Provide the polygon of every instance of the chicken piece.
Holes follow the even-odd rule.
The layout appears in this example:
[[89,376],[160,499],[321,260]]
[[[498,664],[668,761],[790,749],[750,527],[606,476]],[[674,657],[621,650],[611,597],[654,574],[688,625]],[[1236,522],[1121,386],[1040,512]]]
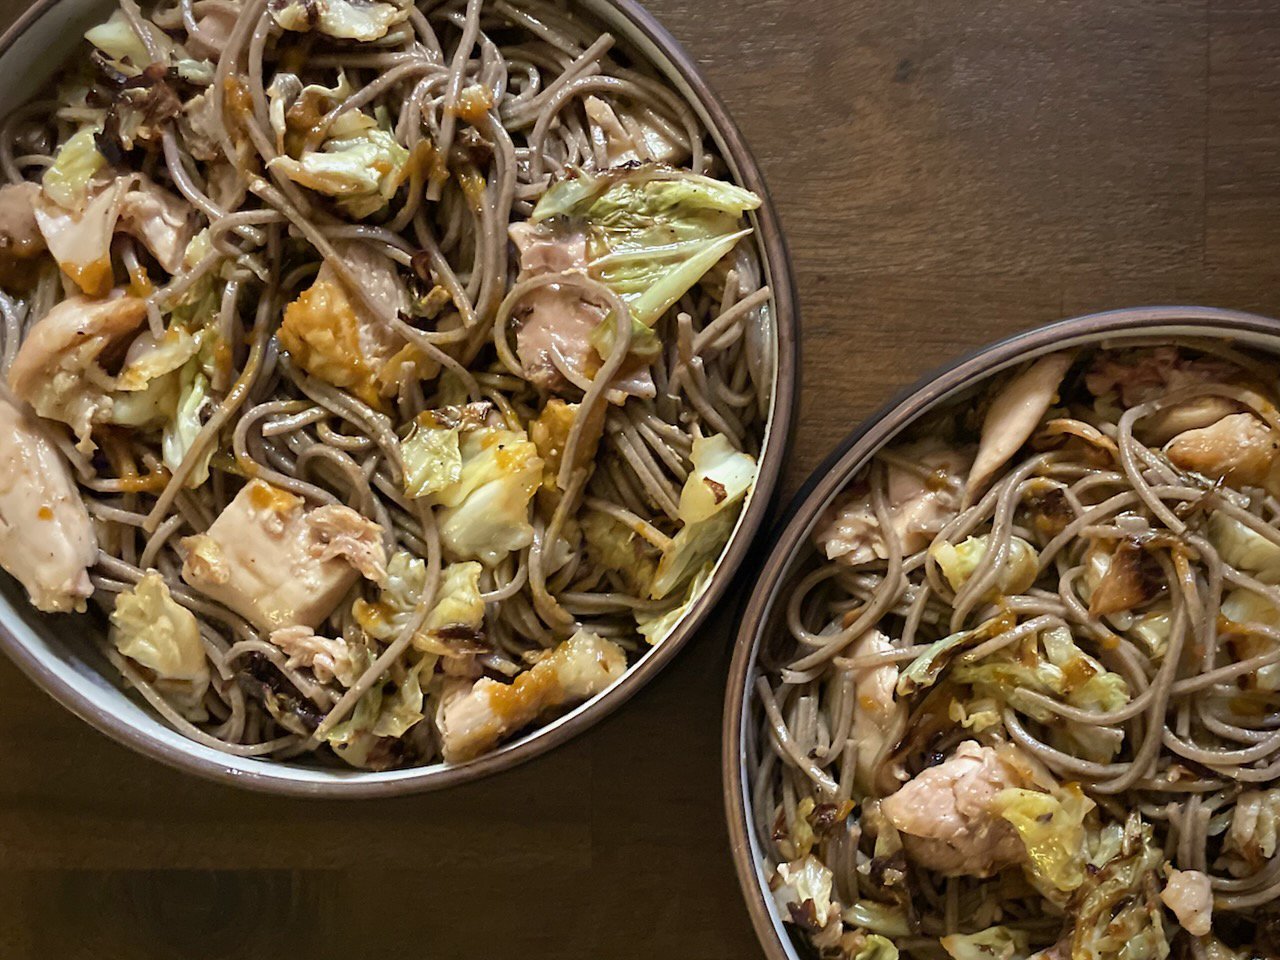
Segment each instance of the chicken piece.
[[1193,870],[1181,871],[1171,870],[1166,884],[1160,895],[1160,899],[1176,916],[1180,925],[1193,936],[1203,936],[1211,933],[1213,900],[1210,879],[1205,873]]
[[1257,486],[1274,495],[1280,495],[1280,437],[1266,424],[1252,414],[1240,413],[1222,418],[1212,425],[1183,432],[1172,439],[1164,450],[1173,465],[1215,479],[1220,479],[1232,486]]
[[77,448],[88,454],[96,448],[91,436],[94,425],[105,421],[114,409],[110,391],[114,379],[99,366],[100,355],[133,334],[146,318],[145,301],[116,291],[103,300],[73,296],[56,305],[28,331],[9,370],[9,384],[15,395],[30,404],[38,415],[70,424],[78,438]]
[[[589,301],[580,288],[566,284],[549,283],[526,294],[515,314],[519,322],[516,332],[517,351],[526,379],[549,393],[565,393],[585,386],[595,375],[602,362],[590,337],[608,313],[606,306]],[[548,226],[523,223],[511,225],[508,233],[519,251],[521,266],[519,281],[551,273],[588,270],[587,238],[581,231],[558,231]],[[647,363],[628,359],[616,375],[607,394],[609,401],[622,404],[627,396],[654,397],[657,392]]]
[[194,57],[216,61],[226,46],[240,10],[235,0],[198,0],[193,5],[197,30],[188,34],[186,47]]
[[197,231],[198,221],[190,204],[184,199],[164,189],[143,175],[137,175],[137,183],[124,194],[120,207],[118,229],[135,237],[149,250],[163,269],[170,274],[177,274],[182,268],[186,250]]
[[[856,749],[855,781],[864,793],[870,794],[876,771],[876,761],[906,713],[906,704],[896,700],[895,693],[899,675],[899,668],[892,663],[863,669],[855,676],[853,721],[849,736]],[[890,638],[874,628],[854,642],[845,655],[852,658],[886,652],[892,649]]]
[[41,191],[38,184],[31,182],[4,185],[0,190],[0,258],[29,259],[45,251],[46,245],[35,216],[34,204]]
[[386,563],[380,527],[349,508],[329,505],[306,511],[302,499],[257,479],[245,486],[205,533],[184,539],[183,579],[191,586],[238,613],[266,632],[300,624],[313,630],[328,617],[362,573],[374,580],[384,576]]
[[[406,374],[406,365],[425,376],[429,373],[417,352],[353,292],[349,292],[328,262],[322,266],[313,284],[286,308],[279,334],[280,344],[301,368],[318,378],[346,390],[374,408],[383,408],[383,398],[394,394]],[[409,292],[391,260],[372,255],[363,243],[338,244],[339,251],[361,280],[365,293],[381,307],[381,312],[393,316],[409,312]]]
[[[938,531],[958,513],[961,500],[961,481],[970,461],[968,455],[933,439],[898,447],[893,452],[897,458],[918,464],[929,472],[928,476],[892,464],[888,467],[887,486],[888,511],[903,551],[909,554],[924,548]],[[887,558],[888,552],[873,509],[870,494],[862,489],[829,508],[813,537],[828,559],[856,566]]]
[[881,801],[881,810],[902,834],[907,853],[914,862],[945,876],[991,876],[1001,868],[1024,860],[1025,849],[1014,827],[992,810],[992,799],[1005,788],[1024,786],[1020,773],[993,748],[979,745],[976,741],[964,741],[946,762],[926,769],[893,794]]
[[37,183],[24,182],[0,187],[0,287],[18,291],[29,290],[37,281],[41,255],[47,248],[34,216],[33,202],[41,193]]
[[286,665],[292,668],[303,667],[310,669],[318,682],[325,683],[338,682],[344,687],[351,687],[357,678],[356,668],[351,655],[351,650],[345,640],[318,636],[307,626],[298,625],[275,630],[269,635],[270,642],[281,649],[289,658]]
[[64,459],[38,422],[0,392],[0,566],[22,583],[35,607],[44,612],[83,612],[93,589],[87,571],[96,561],[98,548],[94,528]]
[[982,492],[996,474],[1027,441],[1054,400],[1063,378],[1075,359],[1073,353],[1054,353],[1037,360],[1006,384],[993,399],[984,418],[979,446],[966,487],[966,496],[971,498]]
[[468,689],[465,681],[443,700],[438,719],[443,745],[443,757],[447,762],[456,763],[472,759],[490,750],[503,739],[556,709],[589,699],[606,689],[619,679],[626,670],[626,658],[621,646],[582,629],[508,684],[485,678],[478,680]]

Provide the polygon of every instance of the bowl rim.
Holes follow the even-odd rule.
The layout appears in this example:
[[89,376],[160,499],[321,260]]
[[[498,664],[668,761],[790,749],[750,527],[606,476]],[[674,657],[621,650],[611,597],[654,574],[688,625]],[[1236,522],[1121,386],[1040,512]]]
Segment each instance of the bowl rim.
[[[684,97],[700,114],[738,183],[760,196],[761,205],[754,213],[757,244],[772,293],[776,347],[772,405],[766,423],[755,484],[708,584],[670,636],[642,656],[615,685],[564,715],[472,761],[456,765],[438,764],[380,772],[305,768],[312,775],[303,779],[294,765],[262,760],[235,767],[223,754],[185,739],[180,747],[160,739],[86,697],[16,638],[3,619],[14,611],[8,602],[0,598],[0,648],[35,684],[89,725],[126,747],[186,773],[259,792],[298,797],[354,799],[421,793],[468,783],[522,764],[574,738],[613,713],[663,670],[701,628],[739,572],[772,507],[773,496],[791,440],[797,410],[800,367],[800,318],[793,270],[781,223],[762,173],[742,133],[692,57],[659,20],[635,0],[571,0],[586,17],[608,20],[602,26],[638,47],[657,72],[683,84],[693,96]],[[0,37],[0,57],[10,51],[36,23],[54,11],[65,0],[36,0]]]
[[725,698],[722,728],[722,771],[725,813],[735,872],[758,940],[769,960],[802,960],[773,906],[759,860],[753,824],[747,757],[747,737],[751,734],[749,685],[753,680],[760,643],[777,596],[804,547],[809,530],[819,511],[874,454],[929,410],[1013,364],[1058,349],[1114,338],[1138,338],[1145,334],[1230,338],[1233,334],[1275,338],[1280,347],[1280,321],[1255,313],[1203,306],[1141,306],[1085,314],[1023,330],[977,348],[937,368],[901,390],[853,429],[809,475],[763,540],[770,545],[741,604]]

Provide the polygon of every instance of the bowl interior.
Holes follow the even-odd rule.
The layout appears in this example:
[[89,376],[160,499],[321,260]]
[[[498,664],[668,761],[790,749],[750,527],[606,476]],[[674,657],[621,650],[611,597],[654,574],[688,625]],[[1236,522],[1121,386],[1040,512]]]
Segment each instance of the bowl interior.
[[[29,605],[19,584],[0,574],[0,645],[27,674],[78,716],[125,744],[189,772],[268,792],[355,797],[427,790],[473,779],[531,758],[578,733],[629,698],[674,655],[715,605],[746,551],[748,541],[763,519],[781,464],[792,415],[796,361],[794,305],[787,254],[762,179],[738,131],[678,45],[632,0],[577,0],[585,16],[601,24],[646,61],[691,104],[736,181],[765,198],[761,209],[751,214],[764,277],[775,293],[768,319],[772,326],[775,357],[772,406],[766,424],[758,475],[709,585],[674,632],[660,645],[646,652],[613,687],[551,722],[475,760],[457,765],[438,764],[379,772],[235,757],[191,741],[171,729],[140,701],[123,692],[109,663],[86,640],[86,629],[102,630],[101,618],[41,615]],[[88,28],[106,17],[117,5],[111,0],[38,0],[0,44],[0,76],[8,81],[0,90],[0,118],[30,99],[55,75]]]
[[752,806],[752,782],[760,744],[752,688],[760,674],[758,660],[763,644],[779,630],[784,630],[786,585],[817,561],[809,539],[823,512],[873,456],[932,410],[979,390],[996,373],[1043,354],[1079,345],[1163,343],[1178,337],[1219,338],[1280,356],[1280,322],[1240,312],[1190,307],[1123,309],[1069,320],[1023,333],[984,349],[928,377],[901,394],[848,436],[815,472],[794,498],[772,539],[773,551],[766,561],[742,614],[726,699],[724,762],[727,813],[737,873],[758,936],[771,960],[800,960],[812,954],[783,921],[769,893],[765,851]]

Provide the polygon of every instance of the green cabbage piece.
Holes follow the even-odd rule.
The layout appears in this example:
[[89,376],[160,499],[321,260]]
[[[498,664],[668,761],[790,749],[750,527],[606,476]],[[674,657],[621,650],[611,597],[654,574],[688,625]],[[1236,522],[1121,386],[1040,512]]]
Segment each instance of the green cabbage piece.
[[1169,944],[1159,892],[1164,853],[1153,844],[1151,827],[1134,811],[1121,829],[1115,823],[1106,828],[1100,845],[1110,855],[1103,859],[1095,856],[1081,886],[1072,900],[1070,913],[1074,920],[1068,940],[1071,960],[1165,960],[1169,954]]
[[384,739],[399,739],[424,718],[424,703],[423,676],[429,678],[435,662],[435,657],[425,657],[405,668],[403,678],[393,685],[389,683],[377,684],[361,697],[348,719],[334,726],[325,737],[337,756],[356,768],[379,768],[384,765],[375,759],[374,752]]
[[[100,51],[111,63],[114,69],[128,76],[138,76],[154,60],[142,39],[135,33],[128,19],[121,10],[115,10],[108,20],[89,29],[84,35],[86,40]],[[148,24],[145,28],[162,52],[162,60],[167,60],[173,51],[174,44],[166,34]]]
[[1075,891],[1083,883],[1086,873],[1085,818],[1096,805],[1084,795],[1076,784],[1069,784],[1054,793],[1012,788],[1001,791],[992,800],[992,810],[1014,826],[1027,851],[1026,871],[1031,882],[1048,898],[1062,900],[1057,894]]
[[869,900],[858,900],[842,912],[842,918],[847,926],[858,927],[874,933],[892,936],[907,936],[912,932],[905,913],[901,906],[887,904]]
[[840,919],[839,905],[832,901],[833,872],[815,856],[811,854],[799,860],[781,863],[777,866],[773,880],[770,884],[775,904],[784,920],[800,923],[800,917],[809,929],[821,929]]
[[646,540],[626,525],[608,514],[589,509],[581,518],[580,523],[589,556],[593,562],[620,574],[624,582],[639,596],[647,595],[657,568],[658,556],[656,549]]
[[[968,538],[957,546],[944,541],[931,546],[929,552],[942,571],[953,590],[959,591],[974,573],[988,550],[989,535]],[[1038,566],[1038,553],[1030,543],[1019,537],[1013,536],[997,579],[997,592],[1006,595],[1022,593],[1035,582]]]
[[[209,378],[201,368],[199,359],[195,359],[182,368],[178,388],[178,401],[172,418],[164,427],[162,441],[163,462],[172,471],[176,471],[193,447],[204,425],[203,415],[209,400]],[[209,443],[186,482],[188,487],[197,488],[207,481],[209,476],[209,465],[217,445]]]
[[755,479],[756,463],[751,455],[735,450],[724,435],[717,434],[694,442],[691,455],[693,467],[683,487],[677,514],[683,525],[662,553],[650,591],[651,599],[662,599],[684,584],[706,563],[713,562],[728,541],[737,518],[739,506]]
[[145,574],[133,588],[120,594],[110,617],[112,642],[120,653],[146,667],[162,679],[207,682],[209,678],[208,660],[195,615],[174,600],[161,574],[153,570]]
[[1251,573],[1261,582],[1272,584],[1280,583],[1280,546],[1250,528],[1240,521],[1221,513],[1212,513],[1208,523],[1209,540],[1228,564]]
[[953,960],[1025,960],[1029,947],[1029,935],[1024,931],[1012,930],[1003,926],[994,926],[970,935],[956,934],[942,937],[940,943]]
[[[1236,624],[1256,623],[1273,628],[1280,628],[1280,609],[1274,601],[1251,590],[1238,588],[1231,591],[1223,600],[1221,606],[1221,615]],[[1265,635],[1247,633],[1232,642],[1237,643],[1237,659],[1246,659],[1267,653],[1274,649],[1274,641]],[[1249,676],[1248,682],[1260,690],[1269,691],[1280,690],[1280,662],[1262,667]]]
[[915,658],[900,675],[896,689],[897,695],[904,698],[933,685],[958,654],[1014,627],[1015,623],[1010,617],[1001,615],[984,622],[973,629],[952,634],[935,641],[922,653]]
[[[413,646],[423,653],[436,655],[450,653],[445,636],[462,628],[479,636],[483,628],[485,608],[478,584],[483,568],[476,561],[447,564],[443,569],[435,603],[413,639]],[[383,642],[393,641],[407,625],[415,610],[426,581],[426,562],[401,549],[393,554],[387,565],[387,580],[376,603],[358,599],[353,606],[354,619],[367,634]]]
[[[647,364],[655,362],[662,353],[662,341],[654,331],[633,316],[631,322],[631,339],[628,351],[630,355]],[[602,361],[607,360],[615,348],[617,324],[613,314],[609,313],[593,330],[589,339]]]
[[[1047,723],[1054,717],[1052,713],[1022,695],[1026,689],[1054,697],[1081,709],[1110,713],[1118,710],[1129,702],[1129,689],[1124,679],[1078,648],[1069,630],[1064,627],[1040,632],[1039,638],[1028,638],[1014,650],[1002,650],[975,663],[960,661],[951,675],[956,682],[970,685],[978,696],[1003,702],[1040,722]],[[1074,743],[1086,758],[1100,762],[1109,762],[1119,748],[1119,741],[1102,729],[1074,724],[1064,730],[1055,725],[1052,736]]]
[[363,218],[382,210],[393,197],[405,178],[410,152],[398,142],[390,131],[379,127],[374,119],[365,114],[351,113],[342,116],[335,122],[320,151],[306,151],[299,159],[282,155],[268,162],[269,168],[314,191],[336,198],[339,207],[352,217]]
[[462,456],[460,448],[460,429],[441,425],[428,412],[416,418],[408,436],[400,444],[404,468],[405,492],[412,497],[422,497],[439,493],[458,481],[462,473]]
[[638,609],[635,613],[637,631],[652,646],[656,646],[668,637],[688,612],[692,605],[704,590],[711,577],[714,565],[708,564],[696,574],[690,584],[683,601],[678,605],[662,613],[656,614]]
[[852,960],[898,960],[900,955],[896,946],[885,937],[877,934],[865,935],[864,940],[856,949],[852,956]]
[[477,559],[491,567],[509,553],[529,545],[534,537],[529,517],[529,504],[542,479],[543,462],[525,431],[485,427],[463,432],[460,443],[462,465],[459,479],[427,499],[441,508],[438,512],[441,539],[447,552],[458,559]]
[[583,173],[553,185],[538,203],[530,219],[536,222],[557,216],[586,220],[589,230],[589,271],[627,302],[632,317],[649,328],[751,231],[740,226],[743,214],[760,206],[760,198],[736,185],[657,164],[646,164],[593,174]]
[[74,212],[82,211],[87,201],[89,184],[94,175],[106,165],[106,161],[97,148],[95,136],[102,131],[99,123],[83,127],[69,138],[58,151],[53,162],[46,170],[42,178],[42,188],[45,195],[64,209]]

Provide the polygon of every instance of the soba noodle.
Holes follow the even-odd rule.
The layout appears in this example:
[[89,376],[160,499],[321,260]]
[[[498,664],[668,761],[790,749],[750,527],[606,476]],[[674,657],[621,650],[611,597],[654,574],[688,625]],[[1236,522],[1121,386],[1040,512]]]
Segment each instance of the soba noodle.
[[368,768],[464,760],[606,688],[652,644],[662,642],[705,583],[752,483],[770,403],[775,350],[771,298],[745,217],[760,201],[731,183],[694,110],[629,48],[560,0],[164,0],[147,10],[123,0],[40,98],[13,113],[0,130],[0,359],[6,381],[0,411],[12,426],[0,449],[20,482],[0,494],[0,562],[47,612],[83,610],[89,599],[111,618],[100,645],[126,682],[174,727],[201,744],[242,756],[285,759],[309,753]]
[[755,684],[754,816],[781,916],[824,957],[1086,958],[1273,957],[1279,948],[1280,678],[1280,391],[1273,362],[1216,342],[1171,344],[1136,343],[1043,356],[913,426],[906,438],[881,451],[817,523],[814,556],[793,576]]

